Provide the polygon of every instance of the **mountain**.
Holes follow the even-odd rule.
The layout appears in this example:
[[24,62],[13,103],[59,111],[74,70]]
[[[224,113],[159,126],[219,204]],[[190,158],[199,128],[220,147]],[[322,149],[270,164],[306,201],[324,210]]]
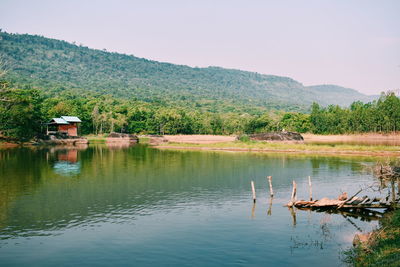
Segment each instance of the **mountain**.
[[326,84],[324,85],[320,85],[308,86],[305,88],[314,94],[319,96],[319,97],[323,98],[326,103],[335,104],[345,106],[349,106],[354,100],[365,102],[365,103],[370,102],[379,98],[379,95],[365,95],[353,89],[339,86],[335,85]]
[[20,34],[11,34],[4,32],[0,32],[0,53],[4,59],[8,72],[6,78],[12,81],[14,85],[22,88],[29,87],[39,88],[49,94],[55,94],[65,91],[73,91],[83,93],[92,93],[109,94],[117,97],[128,98],[135,98],[146,101],[167,101],[187,103],[200,106],[213,104],[217,110],[221,106],[245,106],[261,109],[268,109],[273,108],[291,111],[306,110],[314,101],[324,105],[332,104],[347,105],[356,100],[366,101],[372,99],[354,90],[337,86],[327,85],[305,87],[300,83],[290,78],[217,67],[197,68],[149,60],[128,55],[98,50],[36,35]]

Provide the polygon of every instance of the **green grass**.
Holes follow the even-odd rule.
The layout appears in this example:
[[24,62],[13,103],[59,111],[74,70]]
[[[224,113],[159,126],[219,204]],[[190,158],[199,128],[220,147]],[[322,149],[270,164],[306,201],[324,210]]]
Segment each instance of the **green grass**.
[[[104,135],[88,135],[84,136],[91,144],[98,143],[105,143],[108,135],[106,134],[102,134]],[[139,143],[144,144],[150,143],[149,142],[150,138],[146,137],[139,137]]]
[[234,148],[247,149],[274,150],[300,151],[331,152],[400,152],[400,146],[393,146],[377,145],[373,146],[340,144],[336,145],[330,145],[322,144],[324,145],[297,143],[272,143],[256,141],[233,141],[235,142],[230,142],[207,144],[200,144],[178,143],[167,143],[159,145],[161,146],[173,146],[187,148],[193,147],[194,148],[199,148],[203,147],[212,148],[223,148],[230,149],[228,148],[236,149]]
[[346,255],[345,262],[357,267],[366,266],[385,266],[389,267],[400,266],[400,210],[396,210],[381,220],[381,228],[375,231],[368,247],[363,249],[361,246],[351,249],[345,253]]
[[139,139],[139,143],[142,144],[148,144],[150,142],[150,138],[148,137],[138,137]]
[[85,135],[87,136],[83,136],[90,142],[88,143],[105,143],[106,141],[106,137],[108,136],[104,135]]

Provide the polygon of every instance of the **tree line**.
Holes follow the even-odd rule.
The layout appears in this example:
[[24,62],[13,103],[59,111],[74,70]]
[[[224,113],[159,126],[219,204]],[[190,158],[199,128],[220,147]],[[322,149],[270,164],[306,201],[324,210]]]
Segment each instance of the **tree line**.
[[188,108],[177,104],[173,105],[157,101],[147,102],[135,99],[124,99],[113,97],[109,95],[83,95],[65,91],[60,93],[57,97],[46,96],[41,91],[34,89],[16,89],[4,80],[0,84],[0,136],[22,140],[28,140],[45,132],[45,124],[53,118],[65,115],[72,116],[78,116],[82,121],[80,130],[82,135],[91,134],[103,134],[113,132],[119,132],[141,134],[215,134],[219,135],[246,134],[283,130],[303,133],[308,132],[319,134],[336,134],[366,132],[391,132],[400,130],[400,99],[392,92],[382,94],[379,100],[370,103],[354,102],[348,109],[335,105],[323,107],[315,103],[311,106],[311,113],[275,111],[253,114],[234,112],[205,112],[200,109]]

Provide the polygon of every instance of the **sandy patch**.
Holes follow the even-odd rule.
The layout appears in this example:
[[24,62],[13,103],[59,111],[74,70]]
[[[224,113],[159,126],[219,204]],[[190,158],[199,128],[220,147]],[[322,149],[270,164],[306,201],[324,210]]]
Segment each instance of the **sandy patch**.
[[164,135],[164,140],[165,138],[168,142],[181,143],[204,144],[208,144],[226,142],[231,142],[235,140],[237,136],[231,136],[211,135]]

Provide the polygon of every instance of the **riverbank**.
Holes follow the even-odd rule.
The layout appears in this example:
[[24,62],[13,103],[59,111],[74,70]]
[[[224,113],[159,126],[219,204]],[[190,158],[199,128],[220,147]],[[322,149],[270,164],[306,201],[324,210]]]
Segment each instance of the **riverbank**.
[[392,213],[381,220],[381,227],[370,234],[370,238],[365,242],[360,244],[346,253],[347,255],[346,261],[355,266],[400,266],[400,209]]
[[293,143],[280,143],[276,142],[274,143],[251,141],[246,142],[238,141],[233,141],[231,142],[213,143],[207,144],[185,143],[176,143],[170,142],[160,143],[154,146],[160,149],[173,149],[196,150],[236,151],[255,152],[269,152],[292,153],[321,154],[359,155],[380,156],[386,156],[391,157],[400,156],[400,146],[374,146],[352,145],[321,145],[315,144]]
[[334,143],[349,144],[372,145],[395,145],[400,146],[400,133],[371,133],[357,134],[335,135],[319,135],[308,133],[302,135],[305,142],[308,143],[329,144]]
[[[236,140],[236,136],[195,135],[185,135],[163,136],[161,141],[155,142],[154,147],[161,149],[203,150],[228,151],[259,152],[295,153],[314,154],[328,154],[351,155],[374,156],[384,156],[393,157],[400,156],[400,145],[376,145],[375,142],[383,142],[389,140],[400,143],[400,134],[394,134],[387,135],[379,134],[351,135],[325,135],[304,134],[304,142],[289,141],[285,142],[240,141]],[[360,139],[360,144],[352,144],[352,142],[347,143],[347,141],[355,141]],[[372,143],[367,143],[369,139]]]
[[[391,145],[400,146],[400,133],[373,133],[357,134],[335,135],[320,135],[308,133],[301,134],[304,139],[304,143],[309,144],[349,144],[356,145],[354,144],[363,145]],[[229,142],[235,141],[237,137],[236,135],[227,136],[219,135],[165,135],[162,137],[169,142],[176,143],[208,144],[214,143]]]

